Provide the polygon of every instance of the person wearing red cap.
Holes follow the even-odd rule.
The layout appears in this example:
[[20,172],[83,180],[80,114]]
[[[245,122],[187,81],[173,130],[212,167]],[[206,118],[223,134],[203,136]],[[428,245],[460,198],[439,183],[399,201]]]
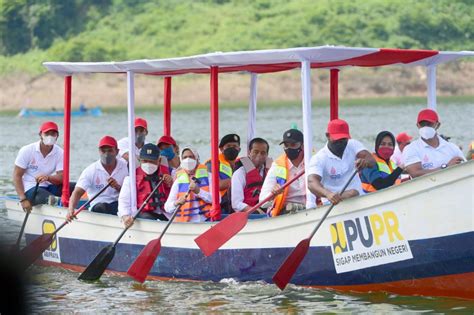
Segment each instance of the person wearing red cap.
[[354,177],[347,187],[346,191],[342,194],[339,193],[352,175],[356,169],[360,170],[367,167],[374,167],[375,161],[370,152],[357,140],[351,139],[349,131],[349,126],[346,121],[339,119],[335,119],[328,123],[326,136],[328,141],[324,148],[311,158],[308,174],[308,187],[311,192],[318,197],[320,197],[324,205],[328,202],[336,204],[345,199],[363,194],[362,185],[359,176]]
[[176,171],[180,165],[179,152],[179,147],[174,139],[170,136],[163,135],[158,141],[157,144],[160,151],[160,155],[163,159],[166,158],[166,161],[162,161],[162,164],[166,162],[169,166],[171,175],[175,178]]
[[[21,205],[25,211],[31,211],[33,205],[47,203],[49,196],[53,195],[60,196],[61,192],[63,164],[63,150],[56,144],[59,133],[58,125],[50,120],[42,124],[39,131],[40,140],[25,146],[21,148],[15,161],[15,165],[13,175],[13,181],[15,189],[20,199]],[[32,198],[34,194],[36,183],[40,183],[34,201]]]
[[116,215],[118,208],[118,201],[119,193],[125,177],[128,176],[128,172],[127,163],[122,159],[117,159],[118,151],[117,142],[112,136],[104,136],[100,141],[98,147],[99,159],[84,169],[79,178],[70,199],[69,208],[67,219],[70,220],[73,218],[73,214],[82,195],[86,192],[89,198],[94,196],[104,187],[110,182],[109,187],[90,204],[90,210],[93,212]]
[[465,161],[462,151],[455,145],[445,140],[437,134],[437,130],[440,126],[438,114],[433,109],[424,109],[419,112],[417,119],[417,125],[419,132],[420,138],[414,141],[405,148],[403,152],[403,160],[407,173],[413,178],[421,176]]
[[[147,121],[145,119],[137,117],[134,122],[135,132],[135,144],[136,148],[134,153],[138,161],[138,159],[140,150],[145,143],[146,136],[148,135]],[[129,141],[128,137],[124,137],[118,141],[119,156],[126,160],[128,163],[129,159]]]
[[391,158],[392,161],[398,166],[402,167],[404,166],[402,157],[402,153],[404,149],[407,145],[411,143],[412,137],[410,136],[405,132],[402,132],[397,135],[395,139],[396,139],[397,146],[395,147],[394,152]]

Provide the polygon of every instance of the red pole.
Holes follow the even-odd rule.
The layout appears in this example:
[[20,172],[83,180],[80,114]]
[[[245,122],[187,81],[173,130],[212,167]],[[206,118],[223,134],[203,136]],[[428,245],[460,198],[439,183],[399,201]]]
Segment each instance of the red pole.
[[338,77],[339,69],[331,69],[330,72],[330,120],[338,119]]
[[72,84],[72,76],[66,76],[64,81],[65,85],[64,111],[64,146],[63,169],[63,182],[61,202],[64,207],[68,207],[70,194],[69,189],[69,181],[70,149],[70,138],[71,116],[71,106]]
[[163,119],[164,119],[163,123],[164,129],[164,135],[169,136],[171,135],[171,77],[165,77],[164,80],[164,115]]
[[221,212],[219,198],[220,194],[219,189],[219,184],[218,151],[219,131],[218,108],[218,67],[212,65],[211,69],[210,84],[210,90],[211,98],[210,102],[211,134],[211,161],[212,183],[211,191],[212,197],[212,201],[211,220],[216,221],[221,219]]

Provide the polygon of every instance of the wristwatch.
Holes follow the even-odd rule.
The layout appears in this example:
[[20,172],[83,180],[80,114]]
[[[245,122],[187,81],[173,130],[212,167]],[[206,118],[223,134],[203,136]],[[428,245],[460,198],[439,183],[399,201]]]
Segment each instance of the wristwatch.
[[448,165],[445,163],[441,165],[441,169],[443,169],[447,168]]

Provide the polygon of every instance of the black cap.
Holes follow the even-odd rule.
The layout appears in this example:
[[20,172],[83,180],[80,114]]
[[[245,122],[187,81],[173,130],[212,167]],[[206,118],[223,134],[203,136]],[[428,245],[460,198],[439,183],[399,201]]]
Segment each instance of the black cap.
[[152,143],[147,143],[141,148],[139,156],[140,159],[155,160],[157,160],[160,156],[160,151],[157,145],[156,145]]
[[287,142],[288,143],[296,143],[300,142],[303,143],[303,133],[300,131],[296,129],[290,129],[286,131],[285,131],[283,135],[283,140],[280,144],[280,145]]
[[240,144],[240,137],[236,134],[228,134],[221,138],[219,145],[219,147],[223,147],[226,144],[232,142],[236,142]]

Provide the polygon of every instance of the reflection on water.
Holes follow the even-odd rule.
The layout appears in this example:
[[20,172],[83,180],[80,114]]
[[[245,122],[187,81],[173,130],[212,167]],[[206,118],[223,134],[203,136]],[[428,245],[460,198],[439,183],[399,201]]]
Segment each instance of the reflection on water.
[[[423,311],[474,313],[474,302],[430,297],[407,297],[383,293],[361,294],[343,294],[330,291],[298,287],[291,285],[283,292],[273,285],[260,282],[239,283],[232,279],[225,279],[219,283],[203,282],[153,281],[140,285],[125,277],[104,275],[98,283],[85,283],[77,280],[78,273],[57,268],[33,266],[29,272],[33,276],[27,292],[34,304],[33,311],[42,313],[83,311],[88,312],[254,312],[282,312],[289,313],[312,312],[382,312]],[[372,151],[375,134],[382,130],[391,130],[394,134],[404,131],[416,136],[415,122],[418,106],[389,106],[363,106],[340,108],[340,116],[349,122],[353,138],[359,139]],[[73,119],[71,144],[71,179],[77,179],[82,169],[97,159],[97,143],[103,135],[108,134],[120,138],[126,135],[126,113],[114,113],[95,118],[84,117]],[[28,119],[0,116],[0,196],[13,192],[11,177],[15,157],[20,147],[36,140],[41,119]],[[205,110],[175,111],[172,117],[173,135],[182,147],[187,144],[196,146],[203,160],[209,156],[209,112]],[[294,123],[302,127],[299,107],[285,108],[262,108],[257,115],[257,135],[269,140],[271,157],[276,157],[283,152],[278,146],[282,133]],[[451,104],[438,107],[442,123],[441,132],[452,137],[450,141],[466,147],[474,137],[472,122],[474,111],[472,104]],[[220,134],[239,132],[245,142],[247,109],[229,109],[220,111]],[[316,149],[324,145],[324,133],[329,114],[329,109],[315,108],[313,112],[313,143]],[[7,220],[4,200],[0,197],[0,222],[2,237],[13,244],[18,234],[20,223]],[[150,135],[146,139],[153,142],[160,136],[162,117],[159,113],[147,112],[139,115],[148,119]],[[57,120],[62,131],[62,120]]]

